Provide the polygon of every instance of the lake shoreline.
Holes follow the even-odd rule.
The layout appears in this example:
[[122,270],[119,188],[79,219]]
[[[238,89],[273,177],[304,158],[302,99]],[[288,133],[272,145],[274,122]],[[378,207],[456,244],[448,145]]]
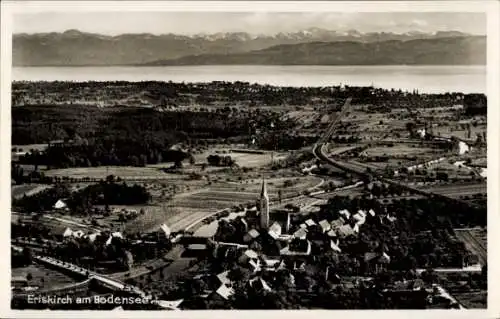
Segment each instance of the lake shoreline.
[[456,66],[401,65],[393,66],[344,66],[295,65],[291,66],[263,65],[256,66],[248,65],[192,65],[190,66],[92,66],[70,67],[14,67],[12,73],[13,82],[61,81],[76,82],[115,82],[119,81],[136,82],[154,81],[165,82],[207,83],[216,81],[225,82],[243,82],[286,87],[328,87],[341,85],[356,86],[373,86],[377,88],[411,91],[416,90],[422,93],[442,93],[447,92],[486,93],[486,67],[478,65]]

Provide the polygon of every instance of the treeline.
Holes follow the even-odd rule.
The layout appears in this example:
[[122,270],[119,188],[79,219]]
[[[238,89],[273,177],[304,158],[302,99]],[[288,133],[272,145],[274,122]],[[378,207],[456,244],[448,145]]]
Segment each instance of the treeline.
[[19,158],[19,164],[41,165],[45,165],[50,168],[87,167],[109,166],[113,165],[120,166],[144,166],[148,164],[155,164],[165,162],[180,162],[190,155],[181,151],[164,149],[167,145],[163,146],[159,143],[155,144],[146,144],[136,140],[127,141],[122,139],[116,139],[112,145],[109,140],[97,139],[92,145],[71,145],[52,147],[47,148],[45,152],[39,152],[35,151]]
[[[95,144],[94,139],[101,139],[111,144],[118,143],[122,140],[129,141],[142,141],[150,144],[159,143],[163,146],[180,141],[188,141],[193,138],[226,138],[248,134],[250,127],[250,118],[245,114],[229,114],[222,112],[211,112],[207,111],[159,112],[146,108],[136,108],[132,107],[100,109],[70,105],[60,106],[37,106],[17,107],[12,109],[12,145],[21,145],[46,143],[52,140],[75,139],[82,139],[82,143]],[[264,113],[260,115],[256,112],[255,117],[257,122],[266,123],[268,114]]]
[[22,198],[14,200],[12,204],[13,208],[26,213],[45,211],[50,211],[58,200],[63,199],[72,213],[86,215],[90,213],[93,205],[127,205],[144,204],[150,199],[150,195],[144,187],[139,185],[134,185],[130,186],[125,183],[116,183],[112,177],[108,179],[75,192],[71,192],[69,188],[63,184],[57,184],[53,187],[40,192],[31,196],[25,196]]
[[89,213],[93,205],[134,205],[147,203],[150,199],[150,195],[145,187],[135,184],[130,186],[125,183],[115,183],[111,175],[107,180],[87,187],[80,191],[73,193],[71,197],[68,200],[68,206],[77,214],[85,215]]
[[466,114],[470,116],[479,115],[486,115],[487,113],[487,101],[486,97],[482,94],[470,94],[464,97],[464,105]]
[[235,161],[231,156],[229,156],[209,155],[207,158],[207,161],[209,165],[216,166],[232,166],[237,163]]

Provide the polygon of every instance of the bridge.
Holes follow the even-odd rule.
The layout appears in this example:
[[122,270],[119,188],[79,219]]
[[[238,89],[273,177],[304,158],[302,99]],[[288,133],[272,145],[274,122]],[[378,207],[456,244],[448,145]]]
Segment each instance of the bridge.
[[68,262],[62,261],[53,257],[38,255],[32,257],[37,261],[41,263],[73,273],[91,279],[95,280],[102,285],[110,289],[115,290],[125,291],[134,294],[143,298],[148,298],[148,295],[143,291],[137,287],[127,284],[119,280],[111,278],[106,276],[90,270]]
[[222,246],[227,246],[239,248],[248,248],[248,245],[234,243],[222,242],[213,242],[217,245]]

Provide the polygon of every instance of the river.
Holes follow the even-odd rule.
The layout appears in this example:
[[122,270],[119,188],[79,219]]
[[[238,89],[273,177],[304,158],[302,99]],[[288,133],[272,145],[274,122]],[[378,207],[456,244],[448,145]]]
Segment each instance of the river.
[[231,66],[212,66],[199,66],[115,67],[13,67],[12,79],[16,81],[75,81],[79,82],[88,81],[162,81],[185,82],[237,81],[284,86],[333,86],[341,84],[355,86],[366,86],[373,85],[380,88],[410,90],[417,89],[421,93],[461,92],[466,93],[486,93],[486,66],[480,66],[265,66],[261,65]]

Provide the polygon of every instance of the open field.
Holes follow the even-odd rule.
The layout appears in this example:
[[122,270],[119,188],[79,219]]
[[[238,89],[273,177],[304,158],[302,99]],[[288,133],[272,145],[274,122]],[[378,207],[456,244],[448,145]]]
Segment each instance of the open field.
[[358,187],[354,188],[341,190],[338,190],[331,192],[319,194],[314,196],[316,198],[321,199],[325,199],[325,200],[338,196],[349,196],[353,197],[355,196],[359,196],[363,194],[363,187]]
[[51,187],[50,185],[36,184],[24,184],[22,185],[13,185],[11,188],[11,193],[13,198],[20,198],[26,195],[27,196],[31,196],[46,189]]
[[487,184],[484,182],[480,183],[474,183],[460,184],[456,183],[436,186],[427,186],[426,190],[440,194],[452,197],[467,196],[473,195],[478,193],[483,194],[487,194]]
[[306,127],[310,126],[316,122],[317,122],[319,118],[323,123],[328,121],[330,117],[330,116],[326,115],[322,116],[319,113],[312,110],[307,110],[303,109],[305,110],[298,110],[287,112],[287,114],[281,118],[285,120],[290,119],[298,122],[300,126]]
[[[450,126],[439,126],[433,129],[434,134],[439,135],[443,137],[450,137],[454,136],[465,139],[469,139],[468,137],[468,133],[467,129],[460,128],[459,126]],[[471,132],[470,139],[475,140],[477,135],[477,134],[481,134],[487,130],[486,124],[480,124],[475,127],[471,125]]]
[[469,179],[478,175],[478,173],[472,168],[464,166],[458,166],[445,160],[441,162],[434,164],[426,169],[427,172],[435,171],[446,172],[450,178],[460,178]]
[[112,206],[121,209],[123,208],[128,209],[133,209],[138,211],[141,209],[143,209],[145,213],[132,220],[123,223],[123,230],[128,233],[145,232],[158,228],[162,224],[169,221],[172,218],[179,214],[179,210],[173,207],[165,205],[137,205],[135,206]]
[[[231,148],[225,147],[219,147],[215,148],[211,148],[205,151],[194,156],[196,163],[207,163],[207,157],[210,155],[231,156],[238,166],[252,168],[265,166],[271,164],[273,159],[272,152],[267,151],[263,151],[263,154],[249,153],[235,152],[231,152]],[[274,160],[277,160],[285,158],[287,154],[283,153],[275,152],[274,155]]]
[[367,113],[363,111],[358,111],[356,110],[349,113],[341,122],[345,125],[350,125],[348,131],[358,134],[364,140],[368,141],[380,138],[395,137],[397,133],[403,136],[407,135],[405,126],[407,121],[405,118],[406,114],[404,113],[394,112],[389,114],[379,113]]
[[109,175],[114,175],[115,177],[119,177],[125,180],[128,179],[168,179],[183,178],[179,175],[166,173],[156,167],[142,167],[120,166],[102,166],[100,167],[87,167],[47,170],[45,173],[46,176],[50,176],[78,178],[88,177],[98,179],[102,179]]
[[[255,179],[253,180],[247,180],[248,184],[242,183],[216,183],[205,188],[187,193],[175,195],[171,201],[149,206],[144,206],[145,214],[140,216],[136,219],[125,224],[124,230],[132,232],[141,231],[149,231],[165,222],[174,231],[181,230],[201,219],[213,213],[232,206],[257,201],[261,188],[261,179]],[[274,178],[266,179],[271,200],[276,200],[278,197],[278,189],[282,189],[283,194],[283,198],[295,196],[299,195],[303,191],[313,187],[321,183],[321,179],[313,176],[305,176],[307,177],[287,178]],[[290,181],[291,185],[284,188],[285,181]],[[131,206],[129,207],[138,210],[141,207]]]
[[475,165],[483,167],[487,167],[487,157],[479,157],[481,158],[477,158],[473,160],[472,159],[472,164]]
[[359,155],[372,156],[391,156],[389,157],[398,156],[421,156],[424,154],[433,154],[438,152],[443,153],[439,151],[430,148],[420,147],[417,145],[398,144],[391,147],[372,147],[365,150]]

